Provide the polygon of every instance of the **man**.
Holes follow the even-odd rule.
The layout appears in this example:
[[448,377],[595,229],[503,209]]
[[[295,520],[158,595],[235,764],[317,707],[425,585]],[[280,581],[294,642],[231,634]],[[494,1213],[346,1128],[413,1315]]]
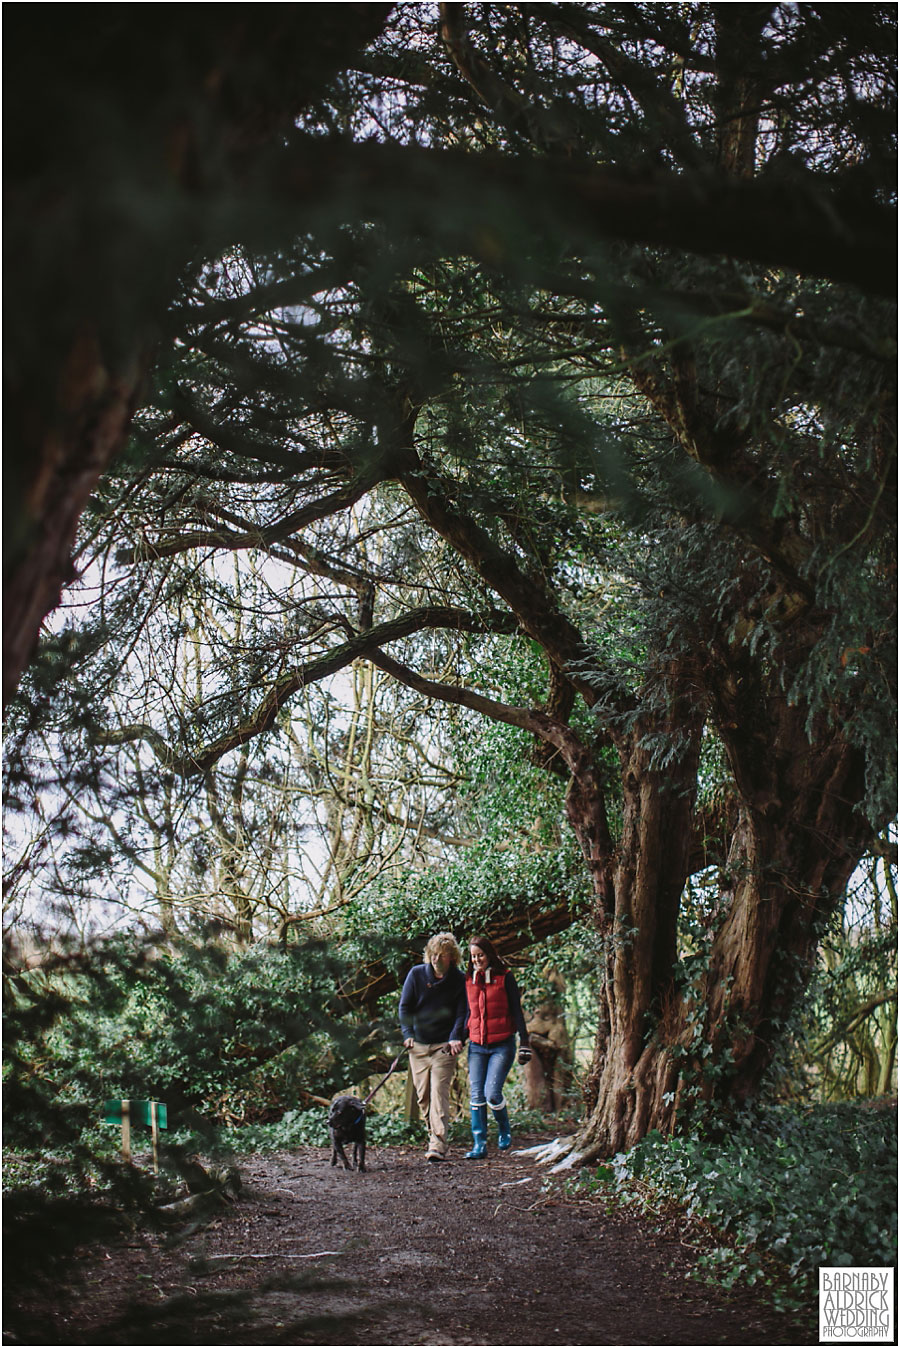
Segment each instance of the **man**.
[[400,998],[399,1018],[405,1046],[409,1048],[410,1068],[420,1110],[428,1130],[427,1162],[441,1162],[447,1159],[451,1083],[455,1072],[456,1059],[462,1048],[466,1008],[465,980],[460,969],[461,951],[452,933],[442,932],[432,937],[426,945],[423,963],[413,967],[407,975]]

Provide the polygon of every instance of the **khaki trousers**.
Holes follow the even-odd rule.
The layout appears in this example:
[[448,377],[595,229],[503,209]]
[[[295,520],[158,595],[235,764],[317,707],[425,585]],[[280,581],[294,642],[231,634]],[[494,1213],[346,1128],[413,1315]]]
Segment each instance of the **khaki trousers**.
[[415,1042],[409,1052],[410,1069],[421,1115],[427,1126],[429,1135],[428,1152],[445,1156],[448,1149],[447,1137],[449,1124],[450,1102],[450,1091],[456,1068],[456,1059],[448,1052],[443,1052],[447,1044],[423,1044]]

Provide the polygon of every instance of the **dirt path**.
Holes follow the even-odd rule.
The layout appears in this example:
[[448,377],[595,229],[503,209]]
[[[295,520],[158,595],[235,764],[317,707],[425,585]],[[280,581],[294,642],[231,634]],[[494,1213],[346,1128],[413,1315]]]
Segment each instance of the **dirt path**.
[[558,1183],[544,1190],[545,1173],[528,1157],[492,1152],[485,1163],[464,1162],[460,1148],[446,1165],[425,1164],[421,1151],[369,1148],[370,1172],[360,1175],[330,1168],[324,1148],[245,1158],[241,1164],[244,1187],[240,1200],[176,1250],[163,1251],[155,1237],[135,1238],[121,1249],[83,1252],[80,1285],[36,1308],[28,1330],[4,1341],[35,1344],[604,1345],[784,1345],[817,1343],[814,1316],[790,1317],[773,1310],[759,1294],[713,1292],[688,1277],[693,1255],[674,1232],[665,1234],[631,1215],[607,1215],[597,1202],[567,1199]]

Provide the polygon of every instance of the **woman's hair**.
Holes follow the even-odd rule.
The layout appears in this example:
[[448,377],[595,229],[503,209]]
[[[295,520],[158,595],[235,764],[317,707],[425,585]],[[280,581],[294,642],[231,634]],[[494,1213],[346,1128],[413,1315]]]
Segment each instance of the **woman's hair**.
[[455,937],[452,932],[442,932],[430,937],[424,951],[423,956],[425,963],[433,963],[433,958],[438,956],[444,950],[449,950],[452,962],[458,966],[462,960],[462,953]]
[[[488,956],[488,966],[492,973],[506,972],[506,966],[501,959],[490,939],[483,935],[476,935],[469,940],[469,947],[474,946],[483,951]],[[468,969],[471,976],[474,967],[470,958]]]

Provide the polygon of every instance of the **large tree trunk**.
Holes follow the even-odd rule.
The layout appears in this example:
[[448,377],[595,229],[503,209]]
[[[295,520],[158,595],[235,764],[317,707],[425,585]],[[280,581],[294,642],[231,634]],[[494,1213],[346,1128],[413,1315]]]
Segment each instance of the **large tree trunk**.
[[336,24],[328,6],[237,6],[184,6],[164,16],[153,7],[59,6],[50,25],[36,6],[22,6],[7,19],[5,35],[16,59],[8,64],[6,92],[17,117],[7,143],[5,197],[7,344],[5,361],[3,699],[4,707],[32,653],[43,618],[55,605],[70,572],[69,557],[81,513],[100,476],[123,446],[165,312],[182,270],[206,248],[222,246],[222,218],[249,193],[261,215],[258,160],[349,58],[381,31],[391,5],[349,4]]
[[73,577],[70,558],[80,517],[100,477],[124,443],[139,397],[152,346],[138,347],[114,369],[104,357],[95,333],[87,330],[74,341],[59,375],[58,386],[31,404],[24,390],[13,401],[17,424],[8,424],[10,464],[3,484],[15,501],[15,519],[8,515],[4,526],[11,530],[4,567],[3,616],[3,702],[5,706],[31,656],[43,618],[58,604],[63,585]]
[[766,747],[757,736],[729,736],[728,745],[744,804],[734,837],[720,902],[724,916],[713,943],[705,992],[707,1062],[729,1064],[721,1083],[707,1071],[703,1076],[703,1096],[713,1099],[726,1088],[730,1100],[739,1105],[754,1094],[769,1063],[781,1027],[805,987],[824,924],[840,902],[850,878],[871,840],[872,829],[862,810],[865,786],[863,756],[838,734],[820,726],[812,746],[805,733],[805,709],[783,705],[772,705]]
[[618,847],[613,882],[616,911],[601,922],[606,948],[606,979],[601,997],[598,1031],[588,1095],[592,1108],[575,1147],[579,1155],[611,1154],[630,1146],[651,1129],[671,1126],[677,1068],[655,1027],[668,1025],[675,997],[673,979],[677,948],[677,922],[681,897],[688,874],[701,726],[698,716],[687,714],[683,724],[687,733],[681,755],[662,772],[651,766],[651,751],[643,745],[648,726],[639,726],[620,748],[624,794],[623,834]]
[[690,988],[678,988],[673,981],[677,912],[689,861],[686,853],[689,763],[682,763],[680,784],[667,771],[667,788],[648,767],[626,774],[625,828],[615,875],[616,927],[612,932],[594,1067],[594,1105],[562,1166],[567,1166],[628,1149],[654,1128],[667,1133],[690,1118],[692,1103],[714,1101],[736,1108],[753,1096],[769,1063],[781,1028],[804,988],[823,924],[838,903],[872,833],[859,807],[864,787],[861,757],[837,736],[820,735],[812,748],[805,734],[803,709],[781,709],[766,727],[767,752],[762,752],[762,733],[729,744],[744,803],[733,835],[712,924],[709,957],[705,972]]

